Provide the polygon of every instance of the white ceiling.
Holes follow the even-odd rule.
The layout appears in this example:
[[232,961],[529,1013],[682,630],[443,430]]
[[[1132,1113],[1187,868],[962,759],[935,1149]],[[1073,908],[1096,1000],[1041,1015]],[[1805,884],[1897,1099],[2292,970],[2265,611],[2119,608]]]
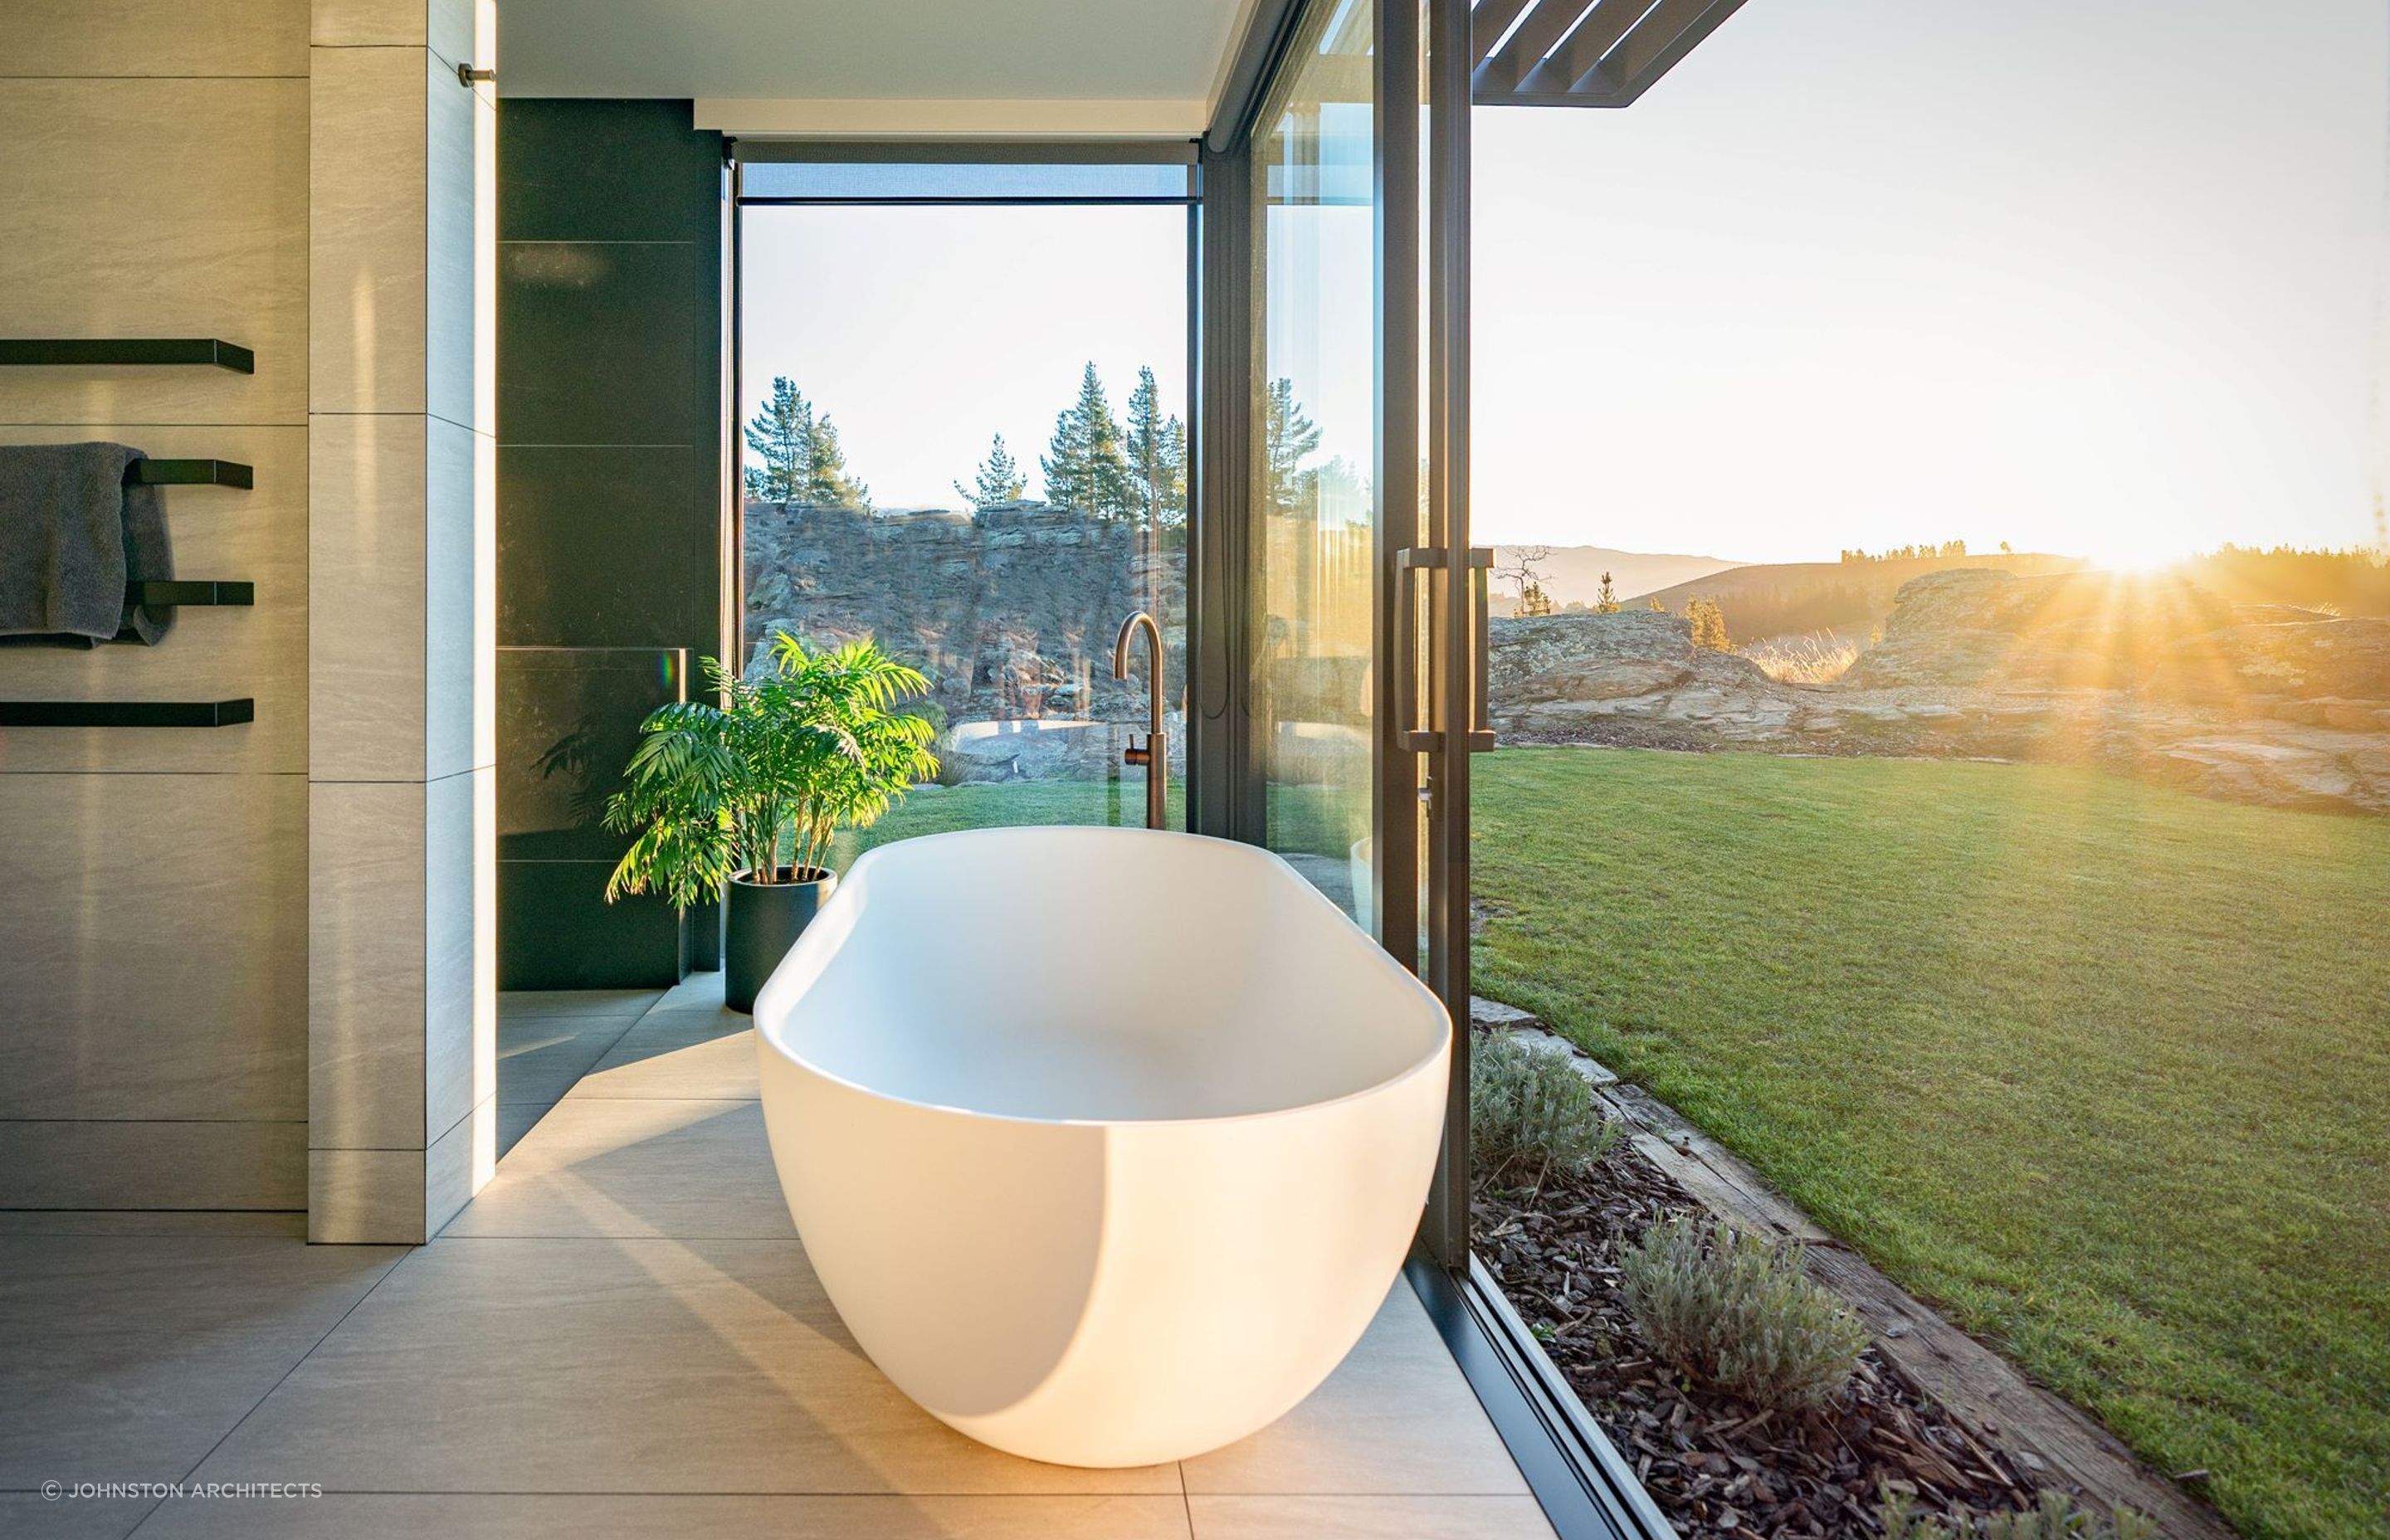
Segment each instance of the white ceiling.
[[1190,137],[1204,129],[1252,0],[498,0],[500,89],[509,96],[697,98],[699,126],[831,136],[1115,135]]

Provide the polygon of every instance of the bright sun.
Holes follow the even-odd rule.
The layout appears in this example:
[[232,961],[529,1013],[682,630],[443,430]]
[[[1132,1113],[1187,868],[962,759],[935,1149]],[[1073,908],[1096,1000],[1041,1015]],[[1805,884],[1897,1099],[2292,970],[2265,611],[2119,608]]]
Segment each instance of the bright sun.
[[2093,566],[2101,570],[2122,573],[2145,574],[2177,564],[2186,558],[2191,552],[2151,542],[2114,539],[2091,545],[2083,554]]

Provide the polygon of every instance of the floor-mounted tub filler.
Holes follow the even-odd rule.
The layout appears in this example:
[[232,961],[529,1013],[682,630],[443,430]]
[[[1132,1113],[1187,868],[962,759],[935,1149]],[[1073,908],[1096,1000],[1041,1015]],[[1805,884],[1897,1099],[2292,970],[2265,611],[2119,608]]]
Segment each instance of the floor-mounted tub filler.
[[957,1431],[1015,1455],[1081,1467],[1131,1467],[1194,1456],[1260,1430],[1308,1395],[1353,1347],[1395,1278],[1427,1195],[1445,1107],[1451,1027],[1439,1001],[1279,858],[1249,845],[1143,829],[1045,828],[977,831],[908,840],[864,855],[770,980],[755,1008],[764,1106],[777,1171],[814,1269],[860,1346],[904,1392]]

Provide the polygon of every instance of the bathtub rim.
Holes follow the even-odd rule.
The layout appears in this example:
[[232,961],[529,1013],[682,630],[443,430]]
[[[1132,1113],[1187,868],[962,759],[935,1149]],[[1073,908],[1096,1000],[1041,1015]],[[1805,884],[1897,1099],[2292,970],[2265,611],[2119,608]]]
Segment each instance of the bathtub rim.
[[1278,853],[1243,841],[1181,831],[1111,826],[1032,825],[944,831],[910,838],[867,851],[840,879],[838,887],[822,909],[862,903],[862,877],[878,856],[901,845],[987,839],[1044,829],[1081,836],[1201,841],[1266,859],[1310,901],[1321,906],[1363,941],[1379,960],[1397,973],[1414,997],[1424,1001],[1444,1028],[1426,1051],[1397,1072],[1336,1097],[1286,1107],[1192,1117],[1120,1118],[1057,1118],[996,1111],[901,1096],[832,1072],[790,1047],[779,1034],[787,1011],[766,1009],[782,991],[781,980],[817,933],[811,926],[759,991],[753,1019],[758,1055],[774,1054],[825,1083],[895,1106],[1005,1124],[1046,1128],[1123,1129],[1215,1127],[1305,1115],[1381,1096],[1449,1064],[1456,1028],[1441,998]]

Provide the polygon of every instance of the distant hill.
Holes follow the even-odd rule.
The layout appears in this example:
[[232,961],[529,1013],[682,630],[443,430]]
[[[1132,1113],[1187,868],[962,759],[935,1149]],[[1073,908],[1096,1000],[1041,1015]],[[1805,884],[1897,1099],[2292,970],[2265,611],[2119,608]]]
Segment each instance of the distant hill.
[[[1595,603],[1603,571],[1610,572],[1618,599],[1634,598],[1741,565],[1734,561],[1705,556],[1640,553],[1597,546],[1549,546],[1549,557],[1536,564],[1546,590],[1557,607],[1573,602]],[[1498,582],[1495,584],[1494,606],[1496,613],[1508,613],[1515,604],[1515,594]],[[1514,563],[1517,546],[1497,546],[1497,566]]]
[[1903,584],[1926,573],[1963,569],[1994,569],[2026,575],[2079,570],[2088,565],[2083,558],[2032,553],[1913,558],[1860,561],[1741,565],[1698,577],[1639,597],[1642,604],[1655,599],[1671,611],[1682,612],[1688,601],[1698,597],[1718,603],[1730,635],[1737,644],[1830,631],[1862,647],[1893,607],[1895,595]]
[[2372,552],[2227,547],[2191,558],[2178,568],[2182,574],[2233,604],[2286,604],[2307,608],[2326,607],[2348,616],[2390,616],[2390,561]]

